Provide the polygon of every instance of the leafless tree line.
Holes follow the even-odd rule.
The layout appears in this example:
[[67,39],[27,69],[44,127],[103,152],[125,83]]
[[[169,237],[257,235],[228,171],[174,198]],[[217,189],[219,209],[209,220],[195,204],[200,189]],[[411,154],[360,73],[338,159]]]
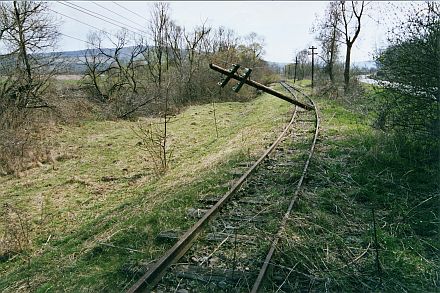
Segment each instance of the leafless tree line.
[[[148,36],[140,37],[123,30],[114,36],[106,33],[93,32],[88,36],[90,45],[83,59],[87,69],[85,75],[84,81],[89,90],[91,96],[102,102],[108,102],[114,106],[113,110],[118,117],[124,118],[134,113],[138,110],[164,112],[164,108],[170,108],[191,103],[211,100],[211,94],[207,89],[215,84],[218,80],[218,76],[209,71],[208,63],[212,62],[227,66],[236,63],[249,67],[259,67],[260,77],[266,69],[266,65],[262,58],[264,51],[264,40],[254,33],[242,38],[238,37],[233,31],[222,27],[215,29],[208,26],[204,23],[192,29],[187,29],[176,24],[171,17],[169,3],[154,3],[147,28]],[[109,50],[103,46],[104,40],[110,41],[115,50]],[[221,98],[232,98],[231,93],[224,91]]]

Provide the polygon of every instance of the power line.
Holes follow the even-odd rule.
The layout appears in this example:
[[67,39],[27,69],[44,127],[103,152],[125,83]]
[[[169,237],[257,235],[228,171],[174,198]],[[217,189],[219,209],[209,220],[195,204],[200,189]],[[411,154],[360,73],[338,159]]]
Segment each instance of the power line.
[[70,6],[70,2],[69,4],[61,2],[57,2],[63,5],[76,10],[81,12],[85,14],[87,14],[95,18],[97,18],[111,24],[115,26],[120,27],[120,25],[114,23],[104,19],[96,16],[86,11],[84,11],[75,7]]
[[143,26],[140,24],[133,21],[118,13],[99,4],[94,1],[92,1],[92,3],[118,16],[123,18],[132,23],[142,28]]
[[59,32],[59,34],[69,38],[77,40],[83,42],[87,44],[93,45],[94,47],[94,44],[88,41],[83,40],[79,38],[72,36]]
[[[92,11],[88,9],[73,3],[69,2],[69,4],[79,8],[87,11],[94,14],[99,15],[99,16],[110,20],[114,22],[116,22],[122,25],[141,32],[143,33],[147,33],[146,32],[140,29],[127,24],[115,19],[109,17],[94,11]],[[122,17],[124,18],[123,15]]]
[[[66,5],[72,8],[88,14],[96,18],[106,21],[115,25],[119,27],[126,28],[128,31],[127,27],[139,31],[143,33],[145,33],[145,32],[139,29],[126,24],[120,21],[111,18],[101,14],[97,12],[92,11],[88,9],[73,3],[70,2],[60,3]],[[139,34],[137,32],[129,30],[130,31]],[[120,24],[115,24],[115,23],[119,23]]]
[[[110,18],[104,16],[105,18],[110,19],[110,21],[98,16],[94,15],[93,12],[80,6],[70,3],[69,4],[61,2],[57,2],[63,5],[81,12],[85,14],[89,15],[93,17],[101,20],[118,27],[127,29],[129,31],[135,34],[137,34],[141,36],[143,36],[143,35],[137,32],[128,29],[125,27],[130,27],[132,26],[128,26],[122,23],[125,26],[122,26],[111,21],[119,22],[120,24],[121,22],[113,20]],[[76,6],[80,8],[73,7]]]
[[47,8],[51,11],[62,16],[73,20],[85,25],[93,28],[97,30],[106,33],[104,34],[109,34],[115,37],[117,37],[117,36],[111,33],[92,25],[84,22],[75,18],[72,17],[64,14],[60,12],[54,10],[50,8]]
[[114,1],[111,2],[113,3],[129,12],[140,17],[140,18],[144,19],[144,16],[142,16],[139,14],[121,5]]

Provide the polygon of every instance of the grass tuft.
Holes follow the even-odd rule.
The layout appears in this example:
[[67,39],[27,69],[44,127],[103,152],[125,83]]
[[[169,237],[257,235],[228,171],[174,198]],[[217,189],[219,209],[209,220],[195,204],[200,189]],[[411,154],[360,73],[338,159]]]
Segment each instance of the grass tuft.
[[[138,123],[151,123],[155,119],[146,119],[139,121],[84,121],[76,126],[60,126],[58,133],[50,138],[57,149],[57,170],[47,166],[28,170],[24,178],[0,177],[1,190],[0,205],[11,204],[25,211],[30,220],[28,248],[9,257],[9,247],[2,244],[0,248],[2,277],[0,281],[0,291],[13,292],[19,290],[43,292],[60,291],[122,291],[147,269],[145,264],[159,257],[172,244],[156,242],[158,232],[165,230],[182,230],[192,225],[194,220],[187,218],[186,210],[207,194],[222,195],[233,178],[231,172],[240,162],[254,160],[277,135],[287,120],[287,113],[291,107],[288,103],[264,94],[252,101],[244,103],[233,102],[216,104],[216,115],[219,138],[216,134],[212,105],[191,106],[171,120],[169,126],[170,146],[175,151],[167,173],[159,177],[155,175],[150,159],[139,146],[139,139],[130,129]],[[0,222],[0,235],[5,234],[6,222]]]

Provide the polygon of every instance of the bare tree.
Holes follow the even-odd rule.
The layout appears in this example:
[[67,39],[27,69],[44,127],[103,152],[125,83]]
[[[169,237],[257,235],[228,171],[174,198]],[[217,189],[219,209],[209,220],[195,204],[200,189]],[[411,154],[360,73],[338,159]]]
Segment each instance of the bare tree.
[[239,41],[239,37],[235,33],[233,30],[223,27],[219,27],[213,35],[211,40],[212,48],[212,59],[217,62],[218,62],[224,66],[228,66],[232,63],[237,61],[237,49]]
[[211,30],[212,29],[204,24],[202,26],[196,27],[193,31],[188,33],[184,33],[185,45],[186,63],[187,67],[184,71],[185,83],[185,95],[187,99],[190,99],[197,95],[194,79],[196,72],[200,72],[201,68],[201,63],[203,59],[204,53],[202,50],[204,42]]
[[43,94],[47,87],[48,83],[54,72],[54,56],[45,56],[38,53],[44,53],[54,48],[59,35],[56,22],[51,16],[46,13],[47,9],[47,4],[42,2],[18,1],[0,3],[1,11],[1,24],[2,42],[9,51],[1,57],[7,62],[7,67],[2,68],[5,70],[10,82],[3,83],[3,98],[8,97],[18,108],[39,108],[48,106],[43,98]]
[[0,58],[0,71],[3,78],[0,82],[0,138],[0,170],[13,171],[19,174],[24,159],[31,148],[34,153],[40,151],[38,144],[31,134],[38,127],[34,119],[35,109],[52,108],[48,103],[47,92],[51,78],[58,68],[55,54],[44,54],[53,51],[59,35],[57,21],[47,13],[48,5],[42,2],[14,1],[14,2],[0,2],[0,40],[3,51]]
[[[151,128],[147,131],[139,125],[137,134],[141,133],[144,138],[145,143],[149,142],[148,152],[153,160],[160,158],[161,174],[167,170],[170,156],[168,142],[169,133],[168,132],[168,124],[170,120],[170,99],[171,77],[169,73],[172,60],[176,61],[173,57],[172,52],[173,48],[170,49],[169,42],[173,35],[176,39],[174,45],[174,50],[179,51],[178,47],[180,34],[174,26],[170,18],[169,3],[159,2],[153,4],[150,21],[148,26],[151,40],[151,46],[147,46],[146,50],[143,54],[150,80],[154,88],[154,97],[161,120],[162,118],[161,127]],[[181,62],[180,55],[175,55],[179,58],[178,62]]]
[[9,15],[9,7],[6,5],[0,5],[0,40],[1,42],[4,33],[12,28],[14,24],[12,21],[12,19]]
[[101,54],[99,48],[101,47],[102,39],[102,35],[97,32],[93,32],[88,35],[88,42],[89,44],[88,49],[85,50],[84,55],[82,61],[86,68],[83,79],[86,86],[91,90],[91,94],[93,98],[97,97],[99,101],[104,102],[109,101],[109,95],[104,91],[104,86],[101,80],[108,63],[109,59]]
[[[113,35],[103,32],[93,32],[88,36],[89,48],[85,51],[85,55],[82,60],[86,68],[84,79],[84,83],[90,89],[93,98],[97,97],[99,101],[112,104],[120,118],[124,118],[149,102],[141,101],[137,101],[141,94],[145,93],[145,86],[142,79],[144,65],[141,57],[148,48],[142,39],[137,39],[126,30],[124,29]],[[102,45],[104,40],[110,41],[112,49],[106,48]]]
[[252,32],[244,37],[242,47],[241,45],[243,55],[241,59],[243,60],[245,65],[252,68],[258,66],[258,64],[264,54],[264,42],[265,42],[263,37],[258,35],[254,32]]
[[151,19],[149,25],[149,29],[151,36],[151,44],[146,52],[145,57],[151,78],[156,86],[157,93],[160,97],[164,72],[169,68],[170,58],[168,48],[168,39],[170,28],[169,3],[159,2],[153,4],[153,9],[151,13]]
[[340,30],[345,40],[346,48],[346,54],[344,72],[344,77],[345,91],[347,91],[349,87],[350,75],[350,67],[351,53],[352,47],[354,43],[359,35],[361,28],[361,21],[364,11],[365,5],[365,1],[352,1],[347,5],[346,1],[340,1],[339,5],[342,21],[342,29]]
[[296,55],[298,62],[298,66],[297,70],[298,76],[298,80],[303,79],[304,79],[307,73],[308,65],[308,53],[307,49],[304,49],[299,52]]
[[321,43],[321,49],[322,53],[320,57],[321,57],[324,63],[324,70],[329,76],[331,83],[334,83],[334,65],[337,60],[339,48],[339,44],[341,36],[341,32],[338,27],[341,21],[341,14],[337,2],[330,2],[326,10],[324,18],[320,21],[319,21],[317,26],[311,30],[317,33],[316,39]]
[[176,24],[170,20],[170,24],[168,32],[168,45],[172,52],[172,57],[170,61],[172,64],[178,68],[182,67],[183,58],[183,54],[182,50],[184,46],[183,44],[184,40],[184,29]]

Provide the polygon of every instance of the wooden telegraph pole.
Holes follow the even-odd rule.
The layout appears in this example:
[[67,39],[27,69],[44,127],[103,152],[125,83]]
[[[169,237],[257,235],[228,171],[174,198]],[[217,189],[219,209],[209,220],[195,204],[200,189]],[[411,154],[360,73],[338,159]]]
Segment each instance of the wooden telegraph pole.
[[317,48],[313,46],[309,48],[309,50],[312,50],[312,54],[311,52],[312,58],[312,82],[311,84],[313,90],[314,84],[314,55],[318,54],[314,52]]
[[297,55],[295,59],[294,76],[294,83],[296,82],[297,72],[298,59]]

